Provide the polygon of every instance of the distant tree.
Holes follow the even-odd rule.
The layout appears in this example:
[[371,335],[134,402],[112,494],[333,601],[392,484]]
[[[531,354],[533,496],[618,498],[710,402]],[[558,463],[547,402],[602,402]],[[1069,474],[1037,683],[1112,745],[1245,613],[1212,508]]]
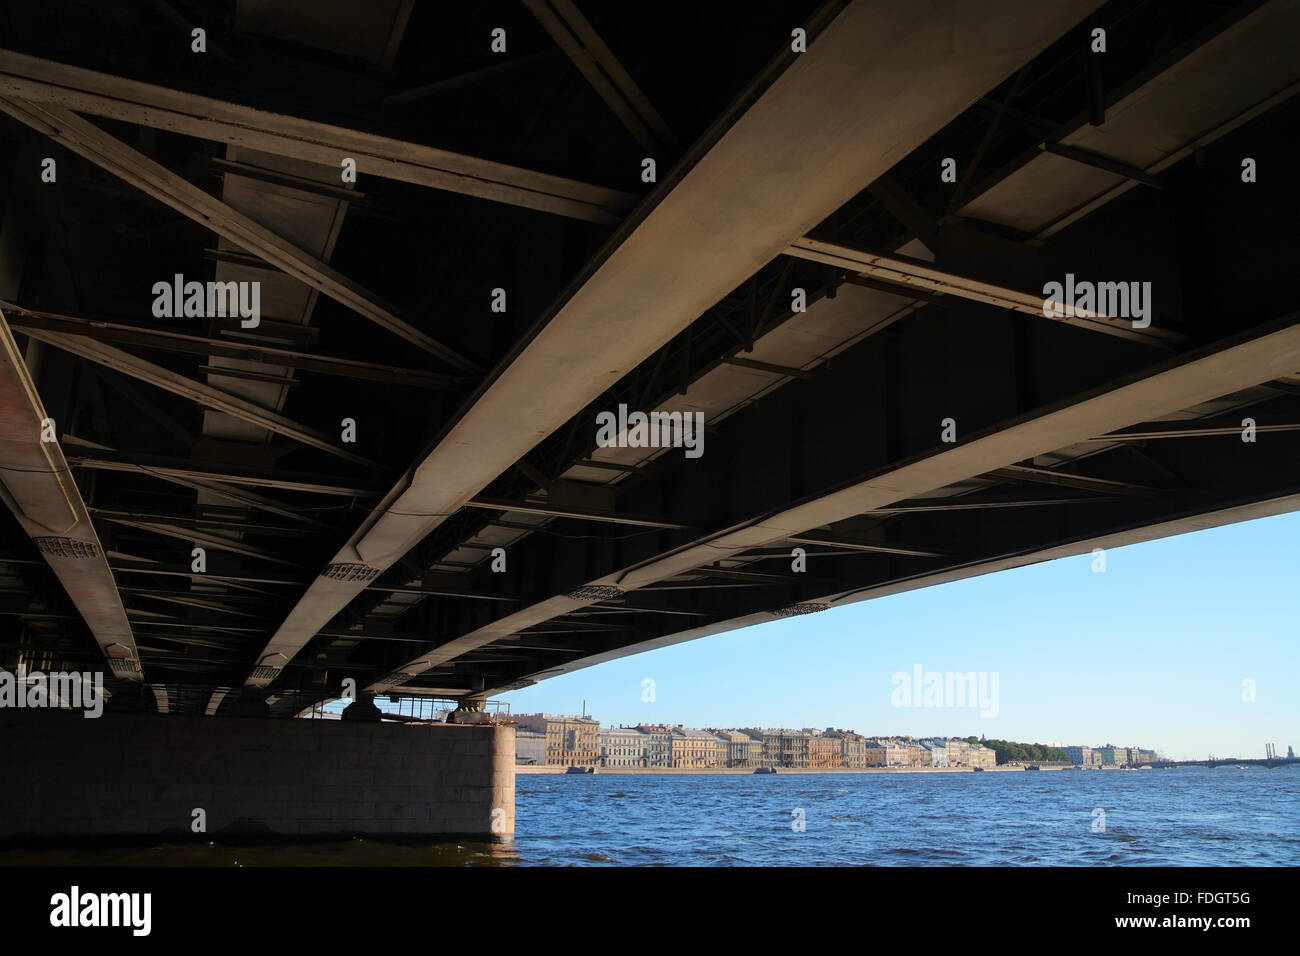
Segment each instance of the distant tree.
[[995,739],[980,738],[977,742],[974,737],[969,739],[971,743],[979,742],[995,752],[997,764],[1045,762],[1068,762],[1068,756],[1062,749],[1039,743],[1026,743]]

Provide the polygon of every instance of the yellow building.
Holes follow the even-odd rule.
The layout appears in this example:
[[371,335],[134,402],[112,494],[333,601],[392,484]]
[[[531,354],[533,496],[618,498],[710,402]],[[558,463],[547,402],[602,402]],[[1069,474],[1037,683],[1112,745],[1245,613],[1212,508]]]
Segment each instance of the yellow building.
[[688,768],[699,769],[717,766],[717,737],[702,730],[686,729],[679,726],[673,728],[669,738],[671,766],[675,768]]
[[992,749],[979,744],[971,744],[968,753],[969,766],[989,769],[996,766],[996,752]]
[[594,718],[543,714],[516,715],[513,719],[518,727],[545,733],[545,744],[546,764],[555,766],[596,765],[600,758],[600,725]]

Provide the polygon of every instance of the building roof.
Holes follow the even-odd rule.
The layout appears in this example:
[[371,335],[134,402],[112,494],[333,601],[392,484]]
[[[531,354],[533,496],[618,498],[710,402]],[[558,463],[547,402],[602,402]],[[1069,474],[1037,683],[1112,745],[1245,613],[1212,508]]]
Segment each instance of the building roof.
[[698,739],[706,738],[711,740],[716,739],[714,735],[702,730],[688,728],[676,727],[672,730],[673,734],[689,738]]

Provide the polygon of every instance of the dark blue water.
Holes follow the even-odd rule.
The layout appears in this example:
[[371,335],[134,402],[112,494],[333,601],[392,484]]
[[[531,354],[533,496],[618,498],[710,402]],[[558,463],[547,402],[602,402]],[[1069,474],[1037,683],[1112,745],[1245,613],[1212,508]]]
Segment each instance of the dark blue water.
[[[1144,771],[728,775],[518,775],[516,837],[509,844],[394,845],[368,840],[289,846],[160,846],[78,851],[28,851],[2,855],[5,864],[269,865],[899,865],[922,866],[997,865],[1221,865],[1300,865],[1300,769],[1185,769]],[[1093,830],[1097,809],[1105,811],[1105,831]],[[795,809],[803,810],[804,831],[794,830]]]
[[[1300,863],[1300,770],[1177,769],[1173,770],[739,776],[518,776],[516,861],[537,864],[681,865],[1295,865]],[[1105,810],[1105,831],[1093,832],[1096,809]],[[794,809],[803,809],[804,831],[794,831]]]

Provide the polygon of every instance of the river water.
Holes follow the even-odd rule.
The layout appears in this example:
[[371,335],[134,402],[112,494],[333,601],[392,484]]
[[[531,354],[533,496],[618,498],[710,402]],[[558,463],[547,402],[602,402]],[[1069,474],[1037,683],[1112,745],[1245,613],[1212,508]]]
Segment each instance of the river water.
[[286,846],[166,845],[80,851],[21,851],[0,855],[8,864],[283,865],[689,865],[712,866],[771,865],[1175,865],[1300,866],[1300,767],[1276,769],[1190,768],[1145,771],[724,775],[518,775],[516,837],[507,844],[396,845],[368,840]]

